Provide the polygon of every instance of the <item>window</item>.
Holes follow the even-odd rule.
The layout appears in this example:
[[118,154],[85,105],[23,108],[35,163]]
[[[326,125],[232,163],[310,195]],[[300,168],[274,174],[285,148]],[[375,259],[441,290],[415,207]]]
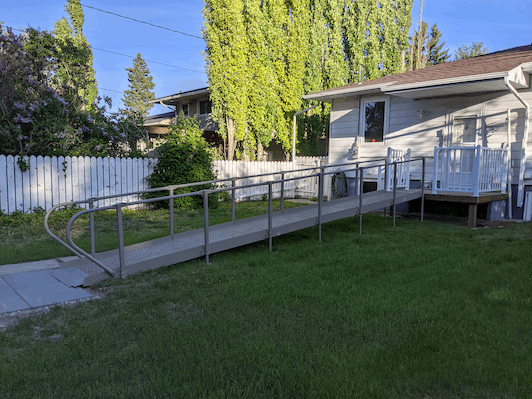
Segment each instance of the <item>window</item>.
[[188,103],[186,104],[182,104],[182,112],[184,116],[189,116],[189,110]]
[[454,118],[454,129],[456,133],[456,143],[475,143],[477,135],[476,122],[476,117],[464,117],[460,118]]
[[387,111],[388,102],[387,98],[379,97],[381,98],[369,98],[361,101],[361,110],[360,114],[361,122],[361,128],[360,135],[364,137],[364,142],[369,143],[384,143],[385,138],[387,131],[387,126],[388,120],[387,115],[388,109]]
[[203,100],[205,101],[200,101],[200,115],[210,114],[212,110],[212,102],[209,100]]

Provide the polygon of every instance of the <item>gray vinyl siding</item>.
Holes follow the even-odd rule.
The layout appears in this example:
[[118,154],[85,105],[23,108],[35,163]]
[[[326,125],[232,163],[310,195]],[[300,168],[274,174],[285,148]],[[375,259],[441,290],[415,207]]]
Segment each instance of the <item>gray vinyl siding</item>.
[[[521,142],[524,132],[524,107],[510,92],[499,92],[475,96],[453,97],[438,99],[416,100],[394,97],[389,98],[389,117],[388,132],[383,143],[363,143],[361,149],[361,160],[368,158],[384,157],[388,147],[405,149],[411,148],[413,157],[420,156],[432,157],[436,146],[449,146],[454,141],[451,124],[454,116],[478,115],[481,122],[483,134],[483,142],[479,144],[493,148],[504,148],[507,143],[507,108],[511,113],[511,142],[513,183],[517,183]],[[331,115],[329,156],[331,163],[341,163],[350,161],[348,152],[359,132],[360,116],[359,104],[365,99],[364,97],[339,99],[333,101]],[[518,91],[528,103],[532,105],[532,89]],[[532,152],[532,137],[529,137],[528,150]],[[422,119],[418,117],[417,110],[425,110]]]

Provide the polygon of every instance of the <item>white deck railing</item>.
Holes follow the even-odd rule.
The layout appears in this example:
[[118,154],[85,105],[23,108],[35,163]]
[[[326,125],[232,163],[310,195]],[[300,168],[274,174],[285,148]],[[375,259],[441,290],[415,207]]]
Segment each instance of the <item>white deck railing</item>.
[[[396,162],[400,162],[397,166],[395,187],[408,190],[410,186],[410,162],[406,162],[411,160],[411,149],[404,150],[402,149],[393,149],[388,146],[387,157],[387,163],[390,164]],[[388,165],[385,172],[385,167],[379,167],[378,170],[377,186],[379,190],[384,189],[384,184],[386,187],[386,191],[392,191],[394,184],[394,165]]]
[[508,149],[495,149],[478,146],[476,147],[434,147],[434,161],[432,193],[451,192],[467,193],[476,196],[484,192],[506,192],[508,160]]

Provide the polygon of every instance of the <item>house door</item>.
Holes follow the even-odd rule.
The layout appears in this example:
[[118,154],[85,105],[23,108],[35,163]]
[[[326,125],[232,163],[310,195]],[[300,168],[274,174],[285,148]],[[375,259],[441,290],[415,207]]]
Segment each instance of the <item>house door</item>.
[[[454,115],[452,125],[452,147],[474,147],[482,143],[482,138],[481,119],[475,115],[468,115],[460,116]],[[447,159],[448,165],[449,180],[453,176],[453,180],[460,186],[455,188],[461,190],[472,188],[473,168],[475,156],[475,149],[465,149],[457,150],[447,154],[451,159]]]

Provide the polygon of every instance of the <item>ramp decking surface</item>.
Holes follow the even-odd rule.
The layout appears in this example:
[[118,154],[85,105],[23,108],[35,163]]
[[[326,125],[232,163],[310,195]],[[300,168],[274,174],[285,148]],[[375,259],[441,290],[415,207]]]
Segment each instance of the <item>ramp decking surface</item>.
[[[211,254],[270,238],[268,214],[215,225],[209,227],[207,249],[205,245],[205,236],[203,228],[157,239],[136,244],[125,247],[125,274],[129,275],[144,271],[174,264],[205,256],[206,252]],[[318,224],[318,203],[288,210],[273,212],[272,217],[271,237],[275,237]],[[359,214],[360,196],[353,196],[322,203],[321,223],[353,216]],[[87,286],[111,277],[107,272],[86,258],[81,258],[63,264],[62,268],[74,267],[88,275],[85,279],[83,285]],[[379,191],[363,193],[361,214],[393,205],[393,192]],[[120,268],[119,251],[118,249],[97,254],[96,258],[106,266],[118,272]],[[422,197],[422,190],[397,190],[395,203],[398,204]]]

